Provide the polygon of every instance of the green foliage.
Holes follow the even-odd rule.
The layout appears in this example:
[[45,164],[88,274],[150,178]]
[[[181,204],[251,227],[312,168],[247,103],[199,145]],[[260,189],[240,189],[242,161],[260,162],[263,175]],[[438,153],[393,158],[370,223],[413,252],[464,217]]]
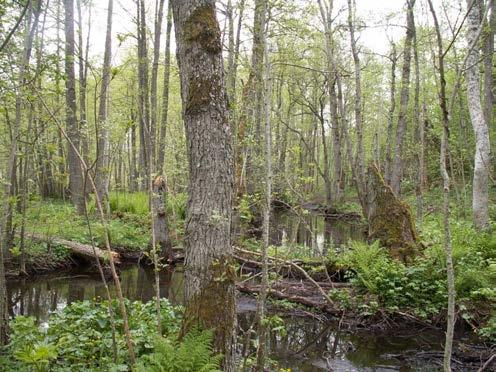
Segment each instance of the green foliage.
[[[428,318],[445,311],[447,300],[445,254],[443,246],[442,222],[436,218],[431,218],[424,222],[423,237],[432,244],[408,266],[390,257],[386,250],[380,247],[378,241],[370,245],[357,242],[352,243],[351,248],[343,253],[338,259],[338,265],[347,269],[351,281],[362,296],[364,301],[358,305],[360,312],[365,315],[373,314],[378,308],[373,303],[375,297],[379,306],[391,312],[406,311],[423,318]],[[461,316],[467,319],[473,318],[480,305],[496,306],[496,251],[493,246],[494,236],[475,231],[467,221],[452,221],[452,245],[455,269],[455,275],[458,306]],[[494,330],[494,320],[490,320],[481,332],[486,335],[491,334]],[[349,306],[349,301],[344,301],[344,306]]]
[[220,371],[220,363],[223,355],[214,355],[211,347],[213,335],[211,331],[203,331],[193,330],[183,337],[182,343],[178,341],[173,337],[164,338],[162,337],[156,337],[153,343],[154,349],[153,353],[143,355],[138,361],[136,368],[136,372],[215,372]]
[[149,211],[148,194],[145,192],[136,192],[132,193],[122,192],[109,192],[109,202],[110,208],[113,213],[119,212],[119,213],[145,216],[148,215]]
[[[11,322],[12,332],[9,351],[22,365],[34,367],[35,370],[64,370],[70,366],[70,371],[103,370],[109,370],[126,364],[128,356],[123,330],[123,322],[121,318],[117,301],[113,301],[111,307],[115,322],[117,360],[113,360],[113,350],[111,318],[109,312],[108,302],[104,301],[100,303],[85,301],[73,303],[51,317],[48,322],[46,332],[35,323],[33,318],[18,316]],[[126,305],[132,337],[137,356],[152,352],[154,339],[156,335],[156,317],[155,302],[142,303],[138,301],[133,302],[126,300]],[[179,328],[180,319],[178,315],[178,309],[172,307],[166,299],[161,299],[161,315],[162,327],[165,336],[175,335]]]
[[[64,203],[57,201],[38,201],[31,204],[27,212],[27,230],[49,236],[54,236],[86,244],[91,244],[91,237],[88,231],[87,221],[84,216],[77,215],[73,206],[68,203]],[[140,250],[147,246],[149,239],[149,223],[128,221],[117,219],[110,219],[107,224],[111,243],[114,246],[126,249],[135,250]],[[95,214],[89,211],[89,218],[93,236],[97,244],[102,245],[104,244],[103,226]]]
[[241,223],[245,225],[249,225],[252,221],[254,216],[253,215],[251,208],[251,203],[249,195],[245,194],[243,194],[243,195],[239,202],[238,208],[239,212],[239,216]]
[[483,327],[479,329],[479,335],[484,338],[494,341],[496,341],[496,311],[493,311],[493,313],[490,318]]
[[340,258],[339,262],[342,266],[350,268],[351,281],[359,288],[377,297],[379,305],[392,312],[402,309],[407,309],[422,317],[427,317],[437,313],[443,309],[447,300],[445,281],[442,270],[433,268],[430,261],[418,260],[414,265],[407,267],[398,261],[390,258],[386,251],[376,242],[369,246],[364,243],[354,242],[351,248]]

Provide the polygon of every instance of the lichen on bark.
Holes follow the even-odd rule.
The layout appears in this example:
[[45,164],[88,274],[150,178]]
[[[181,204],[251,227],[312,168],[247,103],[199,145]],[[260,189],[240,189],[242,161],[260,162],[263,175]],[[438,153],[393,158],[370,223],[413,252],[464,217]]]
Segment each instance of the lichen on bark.
[[387,185],[375,164],[370,164],[368,168],[367,205],[367,217],[369,225],[369,233],[368,235],[370,240],[379,240],[382,245],[387,248],[391,256],[406,263],[410,262],[418,251],[419,246],[417,233],[411,211],[409,205],[405,202],[396,197],[391,187]]

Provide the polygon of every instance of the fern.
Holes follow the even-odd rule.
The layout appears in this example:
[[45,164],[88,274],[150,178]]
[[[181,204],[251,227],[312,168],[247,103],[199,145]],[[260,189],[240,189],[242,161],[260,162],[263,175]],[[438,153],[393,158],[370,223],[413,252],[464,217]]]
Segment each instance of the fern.
[[177,339],[157,337],[154,342],[154,352],[150,354],[142,356],[139,360],[136,369],[137,372],[215,372],[220,371],[220,362],[223,355],[213,355],[213,351],[211,345],[213,336],[211,331],[200,331],[195,329],[188,333],[180,343]]

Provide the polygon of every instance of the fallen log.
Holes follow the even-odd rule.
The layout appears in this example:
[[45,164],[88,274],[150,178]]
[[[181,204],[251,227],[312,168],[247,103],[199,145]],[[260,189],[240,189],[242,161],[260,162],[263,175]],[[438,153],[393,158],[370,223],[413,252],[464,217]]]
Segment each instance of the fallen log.
[[[108,261],[108,252],[99,248],[95,246],[94,248],[90,245],[84,244],[55,237],[51,236],[45,236],[40,234],[34,233],[28,233],[27,238],[37,241],[44,242],[51,244],[55,244],[63,246],[70,250],[73,254],[90,260],[95,258],[95,256],[102,261]],[[111,253],[115,263],[120,263],[120,256],[118,252],[112,251]]]
[[[329,305],[327,301],[323,301],[312,297],[307,297],[283,292],[283,291],[272,288],[268,288],[267,293],[269,296],[278,299],[286,300],[309,307],[319,310],[328,314],[338,316],[342,314],[342,310],[333,307]],[[252,285],[245,283],[236,283],[236,287],[240,292],[249,293],[260,293],[260,285]]]

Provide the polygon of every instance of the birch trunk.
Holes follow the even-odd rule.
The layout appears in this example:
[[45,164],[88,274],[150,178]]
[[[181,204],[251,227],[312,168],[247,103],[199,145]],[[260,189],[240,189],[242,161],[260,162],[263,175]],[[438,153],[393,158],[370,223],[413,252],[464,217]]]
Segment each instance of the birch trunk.
[[[479,66],[479,49],[476,45],[480,20],[479,7],[477,3],[470,8],[467,18],[467,41],[469,46],[472,46],[468,53],[465,74],[467,89],[467,97],[470,116],[475,136],[475,140],[476,146],[474,160],[473,191],[473,198],[472,203],[474,224],[477,229],[486,229],[489,224],[489,190],[488,185],[489,181],[490,161],[490,144],[488,124],[484,117],[484,112],[481,100]],[[472,0],[467,0],[467,6],[470,7]]]

